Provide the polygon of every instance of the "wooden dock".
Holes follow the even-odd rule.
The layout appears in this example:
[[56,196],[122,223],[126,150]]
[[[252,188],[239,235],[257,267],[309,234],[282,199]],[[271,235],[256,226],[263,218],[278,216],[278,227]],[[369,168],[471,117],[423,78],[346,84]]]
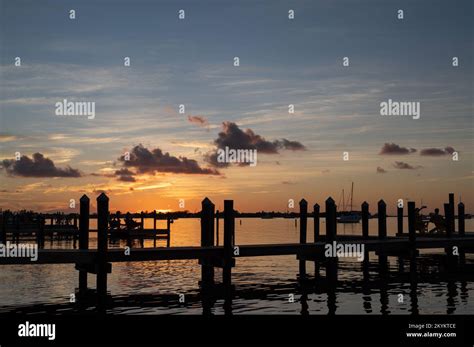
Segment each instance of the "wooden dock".
[[[124,248],[108,249],[108,242],[112,234],[109,230],[109,199],[103,192],[97,199],[98,237],[98,249],[89,249],[89,198],[84,195],[81,199],[78,230],[79,249],[43,249],[44,241],[39,240],[38,260],[33,262],[28,258],[0,258],[1,265],[27,264],[74,264],[79,273],[79,294],[88,291],[87,273],[96,274],[97,306],[99,310],[105,309],[107,292],[107,274],[112,271],[112,263],[116,262],[197,259],[201,267],[201,287],[203,291],[214,286],[214,273],[216,268],[222,268],[223,276],[222,287],[228,295],[232,288],[232,270],[238,258],[245,257],[277,256],[294,255],[299,263],[299,280],[307,279],[306,266],[307,261],[315,262],[316,268],[323,264],[326,268],[326,281],[337,284],[337,258],[325,256],[325,246],[334,242],[340,244],[363,245],[364,253],[375,252],[381,264],[386,264],[388,255],[409,259],[410,268],[414,267],[416,276],[416,259],[419,254],[418,250],[442,249],[450,260],[461,265],[465,264],[465,254],[474,251],[474,233],[465,233],[464,206],[461,202],[458,207],[458,227],[456,232],[454,225],[454,208],[448,203],[446,217],[447,231],[445,235],[420,236],[415,231],[415,202],[408,202],[408,232],[403,231],[403,221],[399,217],[398,236],[393,237],[387,236],[386,207],[384,200],[379,201],[377,208],[378,216],[378,236],[369,236],[368,224],[369,206],[365,201],[362,205],[362,235],[337,235],[336,206],[333,198],[327,198],[325,206],[326,234],[320,235],[320,205],[314,205],[312,216],[308,212],[308,205],[305,199],[300,201],[299,225],[300,243],[277,244],[235,245],[235,213],[232,200],[225,200],[223,213],[216,213],[214,204],[207,198],[202,201],[201,222],[201,246],[189,247],[175,247],[129,248],[127,253]],[[224,238],[222,246],[218,246],[216,235],[217,227],[214,222],[221,216],[224,220]],[[307,243],[307,220],[310,217],[314,218],[314,242]],[[161,232],[169,234],[170,219],[168,219],[167,229]],[[142,231],[144,237],[148,236],[146,231]],[[157,234],[156,223],[153,234]],[[6,236],[5,231],[2,236],[4,241]],[[403,215],[403,209],[397,211]]]

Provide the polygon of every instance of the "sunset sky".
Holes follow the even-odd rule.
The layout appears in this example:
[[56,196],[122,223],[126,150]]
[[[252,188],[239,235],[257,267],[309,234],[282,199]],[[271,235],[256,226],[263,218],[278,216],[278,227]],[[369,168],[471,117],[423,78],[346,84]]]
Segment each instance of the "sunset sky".
[[[367,200],[374,210],[376,201],[383,197],[392,213],[398,198],[422,201],[430,211],[447,200],[450,191],[465,202],[467,212],[474,211],[473,162],[473,46],[472,1],[405,1],[115,1],[0,1],[0,208],[47,211],[68,210],[69,201],[87,194],[93,201],[102,190],[109,194],[111,210],[199,210],[201,200],[207,196],[221,209],[224,199],[234,199],[238,211],[287,210],[288,200],[306,198],[311,205],[332,196],[338,202],[343,187],[348,192],[352,181],[355,185],[354,204]],[[224,146],[258,149],[257,167],[232,165],[217,167],[211,155]],[[55,104],[61,100],[95,102],[95,118],[55,115]],[[421,102],[421,117],[380,115],[380,103],[388,100]],[[178,19],[178,10],[185,9],[185,20]],[[397,19],[397,10],[404,10],[404,20]],[[131,67],[124,67],[124,57],[131,58]],[[452,67],[452,57],[459,57],[459,66]],[[179,104],[185,104],[185,114],[178,114]],[[288,10],[295,10],[295,19],[288,19]],[[69,19],[70,9],[76,10],[76,19]],[[294,115],[288,112],[289,103],[295,105]],[[452,160],[452,151],[459,153],[459,161]],[[350,65],[343,67],[343,57],[349,57]],[[234,57],[240,57],[240,66],[234,67]],[[21,66],[15,66],[15,57],[21,57]],[[342,160],[345,151],[349,152],[349,161]],[[178,207],[179,199],[184,199],[185,208]],[[15,152],[20,152],[21,160],[15,161]],[[131,161],[122,158],[129,151]]]

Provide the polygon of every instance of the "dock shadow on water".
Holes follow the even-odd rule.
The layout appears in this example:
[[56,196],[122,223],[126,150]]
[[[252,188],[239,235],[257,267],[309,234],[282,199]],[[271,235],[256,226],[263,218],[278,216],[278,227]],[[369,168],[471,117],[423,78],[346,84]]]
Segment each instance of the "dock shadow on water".
[[[112,238],[108,218],[108,199],[102,194],[98,199],[97,234],[89,233],[89,199],[81,199],[82,205],[78,228],[78,239],[66,237],[42,241],[37,264],[2,260],[4,281],[0,284],[0,313],[40,314],[45,313],[56,315],[73,314],[93,315],[172,314],[215,315],[250,314],[332,315],[345,314],[411,315],[424,314],[467,314],[473,311],[474,306],[469,299],[474,282],[473,235],[463,230],[471,224],[459,213],[458,231],[451,229],[447,235],[427,236],[415,234],[413,220],[414,204],[408,204],[408,220],[402,216],[394,221],[386,217],[384,201],[378,202],[376,219],[369,219],[369,206],[364,202],[361,226],[340,226],[338,232],[336,207],[332,199],[326,200],[325,212],[321,214],[317,205],[310,214],[306,200],[301,200],[297,223],[292,219],[263,220],[254,218],[240,219],[234,210],[232,200],[224,201],[224,212],[218,213],[209,199],[203,199],[200,218],[174,220],[172,232],[167,218],[167,237],[162,244],[152,237],[143,241],[142,236],[151,234],[145,228],[144,218],[152,218],[156,230],[156,216],[141,216],[141,230],[137,230],[138,240],[130,236]],[[327,251],[327,245],[363,245],[363,253],[333,257]],[[126,248],[130,246],[130,254],[126,256]],[[375,224],[376,232],[369,230]],[[409,233],[403,233],[406,224]],[[459,251],[453,255],[453,247]]]

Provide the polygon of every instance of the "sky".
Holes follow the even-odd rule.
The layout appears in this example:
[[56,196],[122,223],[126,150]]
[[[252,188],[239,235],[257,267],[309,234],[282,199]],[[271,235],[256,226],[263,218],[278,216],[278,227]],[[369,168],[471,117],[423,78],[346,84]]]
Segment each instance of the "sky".
[[[322,205],[329,195],[339,202],[343,188],[347,194],[353,181],[355,209],[365,200],[375,209],[376,202],[384,198],[392,214],[399,198],[425,204],[430,211],[446,202],[451,191],[465,203],[467,212],[473,211],[473,1],[352,1],[244,1],[24,1],[0,0],[0,208],[46,211],[66,210],[85,193],[93,200],[103,191],[110,197],[110,210],[131,211],[200,210],[200,202],[207,196],[222,210],[223,199],[233,199],[239,211],[296,210],[299,199]],[[258,150],[257,166],[215,163],[215,153],[225,147]],[[380,115],[380,103],[388,100],[420,103],[420,118]],[[95,117],[57,115],[55,104],[64,100],[95,102]],[[179,10],[185,10],[185,19],[178,19]],[[124,57],[130,57],[130,66],[124,66]],[[343,57],[349,57],[349,66],[343,66]],[[21,58],[21,66],[15,66],[15,57]],[[295,209],[288,206],[290,198],[295,201]],[[294,19],[288,19],[289,10],[294,10]],[[234,57],[239,57],[240,66],[234,66]],[[294,105],[294,113],[287,112],[290,104]],[[178,112],[181,104],[185,106],[184,114]],[[460,63],[454,68],[453,57]],[[73,8],[75,19],[69,17]],[[397,17],[401,8],[403,19]]]

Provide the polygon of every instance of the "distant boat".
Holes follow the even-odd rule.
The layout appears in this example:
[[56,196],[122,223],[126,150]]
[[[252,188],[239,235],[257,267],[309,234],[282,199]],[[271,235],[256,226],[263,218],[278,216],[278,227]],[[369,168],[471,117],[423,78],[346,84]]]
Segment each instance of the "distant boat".
[[352,182],[351,192],[350,199],[350,211],[346,211],[345,208],[345,204],[344,189],[342,192],[342,211],[339,212],[337,218],[337,222],[340,223],[359,223],[362,217],[360,212],[352,210],[353,202],[353,193],[354,183]]

